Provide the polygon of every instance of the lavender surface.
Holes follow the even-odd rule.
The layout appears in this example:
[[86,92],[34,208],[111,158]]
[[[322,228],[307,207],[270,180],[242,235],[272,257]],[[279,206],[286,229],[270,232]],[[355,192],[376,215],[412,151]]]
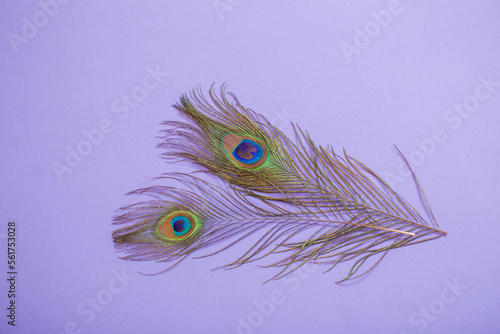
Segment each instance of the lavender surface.
[[[158,1],[42,1],[4,2],[0,7],[0,111],[0,180],[0,286],[0,333],[290,333],[492,333],[500,330],[496,317],[499,313],[500,191],[500,140],[500,27],[498,2],[412,1],[331,2],[218,0],[170,2]],[[329,143],[339,152],[343,149],[376,171],[411,203],[419,204],[414,185],[393,147],[395,143],[413,165],[441,228],[450,234],[445,238],[390,252],[375,270],[361,280],[343,285],[334,284],[345,272],[321,274],[325,267],[312,265],[287,278],[264,285],[260,284],[277,272],[250,264],[232,271],[210,270],[240,255],[244,245],[205,259],[187,259],[173,270],[153,277],[138,274],[162,271],[163,265],[119,260],[113,247],[111,219],[115,209],[141,198],[126,198],[125,192],[156,184],[151,178],[167,172],[188,170],[189,166],[168,164],[157,157],[162,152],[155,148],[161,120],[181,120],[171,106],[184,93],[201,84],[206,91],[214,81],[218,86],[225,82],[244,105],[260,113],[287,134],[292,135],[290,121],[299,123],[319,145]],[[7,223],[16,222],[16,327],[8,325]]]

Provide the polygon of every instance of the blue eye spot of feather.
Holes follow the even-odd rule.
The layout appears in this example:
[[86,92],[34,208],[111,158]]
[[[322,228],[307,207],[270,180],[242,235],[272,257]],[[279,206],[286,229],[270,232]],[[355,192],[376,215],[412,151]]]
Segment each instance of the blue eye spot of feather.
[[182,236],[186,234],[191,228],[191,223],[187,217],[182,216],[178,216],[172,219],[172,226],[174,233],[175,236]]
[[252,140],[247,139],[243,139],[236,147],[233,152],[233,156],[239,161],[246,164],[251,164],[255,163],[260,160],[263,156],[263,149],[259,144]]

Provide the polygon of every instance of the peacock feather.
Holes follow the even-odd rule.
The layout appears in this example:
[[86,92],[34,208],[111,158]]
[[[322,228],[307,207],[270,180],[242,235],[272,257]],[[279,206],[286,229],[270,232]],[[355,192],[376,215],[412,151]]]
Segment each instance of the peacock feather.
[[[186,122],[164,121],[163,140],[158,146],[164,150],[162,157],[169,160],[194,162],[203,176],[199,177],[177,174],[169,177],[196,191],[191,191],[169,187],[154,187],[133,192],[156,196],[157,200],[151,200],[122,208],[115,218],[115,223],[128,225],[114,232],[114,241],[118,250],[126,253],[124,259],[143,260],[154,260],[177,263],[192,252],[222,243],[227,244],[207,255],[217,253],[252,235],[250,248],[233,262],[222,267],[231,268],[266,258],[273,260],[262,267],[278,267],[279,271],[271,279],[278,279],[294,271],[307,262],[327,264],[326,272],[343,262],[351,262],[351,268],[342,281],[360,276],[371,270],[390,250],[438,238],[447,235],[439,227],[416,176],[412,173],[426,210],[429,222],[369,168],[343,151],[342,156],[335,153],[332,148],[315,145],[309,135],[297,126],[293,126],[295,137],[292,141],[262,116],[242,106],[233,94],[226,94],[223,87],[219,97],[211,88],[208,101],[199,90],[183,96],[175,108],[188,118]],[[224,189],[207,180],[215,177],[226,184]],[[365,272],[355,275],[361,267],[369,267]]]

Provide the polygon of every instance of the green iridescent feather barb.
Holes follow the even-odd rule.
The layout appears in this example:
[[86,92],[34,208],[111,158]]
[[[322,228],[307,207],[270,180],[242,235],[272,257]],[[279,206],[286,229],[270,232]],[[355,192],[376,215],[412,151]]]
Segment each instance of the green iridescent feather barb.
[[[259,114],[242,106],[234,95],[225,93],[224,86],[219,97],[211,88],[209,101],[196,89],[190,96],[184,95],[174,107],[187,118],[186,122],[166,121],[159,147],[165,150],[161,156],[169,161],[188,161],[195,164],[197,175],[173,174],[167,176],[194,190],[190,191],[171,187],[153,187],[133,192],[154,195],[158,199],[123,207],[115,218],[115,224],[127,224],[113,233],[116,249],[126,253],[124,259],[141,260],[174,261],[174,265],[193,252],[222,243],[220,247],[205,256],[223,251],[252,235],[257,234],[249,249],[233,262],[221,267],[234,268],[246,263],[273,258],[272,263],[259,266],[280,268],[271,279],[279,279],[308,262],[327,265],[326,272],[343,262],[352,263],[349,272],[340,282],[362,276],[375,267],[388,251],[446,236],[446,232],[440,230],[418,180],[412,170],[413,177],[427,213],[429,222],[369,168],[343,151],[342,156],[335,153],[332,148],[315,145],[307,133],[294,124],[295,140],[291,140]],[[217,186],[210,179],[225,182],[225,190]],[[358,274],[361,267],[369,268]]]

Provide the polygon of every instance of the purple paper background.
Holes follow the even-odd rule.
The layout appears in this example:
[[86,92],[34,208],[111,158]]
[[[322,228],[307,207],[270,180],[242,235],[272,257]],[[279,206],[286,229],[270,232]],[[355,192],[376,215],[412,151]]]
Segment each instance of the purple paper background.
[[[362,2],[244,1],[238,0],[169,2],[159,1],[71,1],[54,7],[54,1],[3,2],[0,6],[1,51],[0,104],[1,115],[0,260],[0,332],[5,333],[470,333],[498,333],[499,295],[500,287],[498,257],[500,247],[499,206],[500,44],[499,2],[493,1],[472,2],[440,1]],[[181,94],[200,84],[206,90],[214,82],[219,85],[226,82],[242,103],[267,117],[287,134],[292,133],[288,121],[298,122],[320,144],[330,143],[339,152],[342,148],[378,172],[414,204],[417,200],[412,181],[398,171],[401,163],[392,145],[396,144],[413,164],[441,227],[450,234],[446,238],[391,252],[369,276],[351,285],[335,285],[347,268],[322,275],[321,267],[313,266],[290,279],[261,284],[277,271],[249,265],[230,271],[209,271],[231,260],[244,249],[243,244],[215,257],[187,260],[170,272],[152,277],[138,275],[137,271],[160,271],[160,265],[119,261],[112,245],[110,220],[115,209],[136,199],[123,196],[130,190],[155,184],[150,178],[171,171],[182,171],[185,165],[169,165],[157,157],[160,152],[156,147],[160,121],[180,119],[171,107]],[[16,328],[7,325],[6,236],[8,220],[17,221],[18,295]],[[112,128],[82,161],[59,179],[53,169],[53,162],[65,163],[68,146],[74,149],[85,139],[83,132],[98,128],[102,121]],[[121,96],[142,90],[143,78],[155,67],[165,74],[143,100],[127,112]],[[449,108],[465,103],[472,111],[464,117]],[[99,305],[93,316],[87,303],[96,297]],[[392,11],[390,22],[376,23],[388,9]],[[25,27],[27,21],[39,23],[36,33]],[[348,44],[358,51],[349,56],[341,50]],[[359,36],[359,29],[369,31],[368,41]],[[488,93],[482,81],[495,81]],[[114,278],[123,271],[127,278],[121,283]],[[43,6],[53,15],[40,14]]]

